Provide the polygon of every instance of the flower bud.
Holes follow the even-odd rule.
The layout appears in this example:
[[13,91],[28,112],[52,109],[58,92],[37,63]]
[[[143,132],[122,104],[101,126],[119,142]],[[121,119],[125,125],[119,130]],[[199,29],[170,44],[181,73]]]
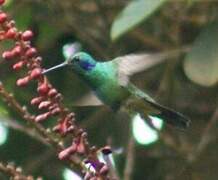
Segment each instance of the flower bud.
[[30,78],[31,77],[27,76],[26,77],[18,79],[16,82],[17,86],[26,86],[30,80]]
[[61,111],[62,110],[58,107],[56,108],[52,110],[51,109],[51,114],[54,115],[56,115],[60,113]]
[[31,39],[33,36],[33,32],[29,30],[25,30],[27,31],[23,32],[21,36],[22,40],[27,41],[31,40]]
[[12,50],[12,51],[15,57],[16,56],[17,56],[21,54],[22,50],[22,49],[20,45],[15,46]]
[[14,39],[17,33],[17,32],[16,28],[12,28],[8,29],[8,30],[5,35],[6,38],[10,39]]
[[100,174],[102,175],[106,175],[109,171],[109,167],[108,169],[107,165],[103,165],[101,169],[100,170]]
[[37,54],[37,50],[34,48],[30,48],[26,51],[25,55],[29,58],[31,58]]
[[35,121],[38,122],[44,121],[45,120],[51,115],[50,112],[45,112],[47,113],[41,114],[35,117]]
[[[7,14],[2,12],[0,14],[0,24],[4,23],[7,19]],[[1,1],[2,0],[0,0],[0,1]]]
[[47,82],[42,83],[41,85],[39,85],[37,89],[38,93],[42,95],[46,95],[47,94],[49,90],[49,86],[48,86]]
[[32,79],[36,79],[42,75],[42,69],[40,68],[36,68],[32,70],[30,76]]
[[39,105],[38,107],[39,109],[48,108],[51,104],[51,102],[49,101],[42,101]]
[[15,56],[13,52],[11,51],[4,51],[2,55],[3,58],[8,60],[13,58]]
[[6,0],[0,0],[0,5],[3,5],[5,1]]
[[43,100],[44,98],[40,96],[40,97],[33,98],[31,101],[31,105],[36,105],[40,104]]
[[72,145],[71,146],[65,149],[58,154],[58,158],[61,160],[67,159],[68,157],[76,152],[76,146]]
[[53,96],[57,95],[58,92],[57,91],[55,88],[53,88],[49,90],[48,95],[49,97],[53,97]]
[[24,61],[21,61],[17,62],[17,63],[13,65],[13,69],[16,70],[20,70],[23,66],[25,63]]

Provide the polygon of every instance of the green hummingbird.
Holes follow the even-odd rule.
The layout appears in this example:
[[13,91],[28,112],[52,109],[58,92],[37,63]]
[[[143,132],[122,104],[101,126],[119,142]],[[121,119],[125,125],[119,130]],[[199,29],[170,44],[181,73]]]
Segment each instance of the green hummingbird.
[[[88,85],[100,101],[97,101],[96,104],[104,104],[109,106],[115,112],[119,110],[124,111],[130,114],[130,115],[139,114],[143,120],[148,120],[150,116],[154,116],[160,118],[167,123],[179,128],[183,129],[189,126],[190,120],[182,114],[162,105],[158,104],[157,102],[144,92],[131,83],[129,79],[129,76],[140,70],[144,69],[146,65],[152,62],[152,61],[145,61],[148,55],[140,55],[142,56],[133,55],[121,57],[116,58],[110,61],[104,62],[100,62],[95,60],[92,56],[85,52],[77,52],[71,56],[63,63],[46,70],[42,73],[44,74],[48,72],[62,67],[67,66],[71,67],[74,72]],[[158,59],[152,63],[157,62],[162,58]]]

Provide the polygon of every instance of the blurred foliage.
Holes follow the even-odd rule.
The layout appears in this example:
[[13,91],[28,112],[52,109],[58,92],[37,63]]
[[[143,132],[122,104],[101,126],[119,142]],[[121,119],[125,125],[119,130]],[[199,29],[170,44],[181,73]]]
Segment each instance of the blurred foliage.
[[[135,164],[133,168],[133,179],[144,179],[155,180],[164,179],[168,180],[175,179],[187,180],[204,179],[216,180],[218,176],[217,141],[218,130],[216,122],[212,127],[208,125],[217,106],[217,96],[218,64],[217,43],[218,31],[217,27],[218,11],[218,2],[207,0],[161,1],[143,0],[133,1],[116,0],[92,0],[88,1],[78,0],[47,1],[39,0],[11,0],[5,9],[16,22],[21,30],[32,29],[35,35],[33,43],[39,50],[44,60],[44,67],[48,68],[63,61],[62,48],[66,43],[76,41],[81,43],[84,51],[87,51],[101,61],[130,53],[147,52],[158,52],[187,47],[191,48],[190,52],[172,59],[147,71],[134,76],[132,80],[137,86],[155,96],[157,100],[189,116],[192,120],[192,125],[187,131],[182,132],[167,126],[163,130],[160,141],[150,146],[135,145]],[[48,77],[54,85],[65,97],[64,101],[69,108],[75,111],[78,123],[88,131],[90,142],[98,146],[104,145],[110,142],[114,149],[124,148],[123,154],[115,154],[115,159],[117,170],[122,177],[125,164],[125,155],[129,134],[129,122],[125,117],[121,118],[104,107],[84,107],[78,108],[73,106],[73,102],[88,92],[88,86],[82,82],[68,69],[63,69],[56,72],[49,73]],[[53,180],[62,178],[63,164],[57,160],[56,156],[52,150],[35,139],[15,129],[10,129],[8,141],[0,147],[0,160],[5,161],[12,161],[22,166],[27,173]],[[22,73],[11,72],[10,66],[1,59],[0,64],[0,79],[21,103],[29,108],[33,113],[37,110],[29,106],[30,99],[36,95],[34,83],[24,89],[15,86],[15,82],[18,77],[22,77]],[[10,118],[21,124],[27,124],[13,110],[7,108]],[[197,149],[204,139],[207,127],[211,128],[208,138],[201,151]],[[6,105],[0,97],[0,113],[5,112]],[[1,43],[0,49],[1,53],[10,45]],[[53,124],[51,119],[46,125]],[[0,180],[5,178],[0,175]]]
[[147,18],[148,18],[150,14],[154,13],[154,12],[165,0],[141,0],[137,1],[131,1],[125,8],[121,13],[115,20],[113,23],[111,31],[111,38],[115,40],[116,39],[120,36],[124,34],[126,32],[130,30]]
[[192,50],[187,56],[184,63],[185,72],[190,79],[199,84],[205,86],[211,86],[216,85],[216,84],[218,80],[218,48],[217,44],[218,40],[218,26],[217,22],[212,23],[214,24],[210,24],[205,27],[195,41]]

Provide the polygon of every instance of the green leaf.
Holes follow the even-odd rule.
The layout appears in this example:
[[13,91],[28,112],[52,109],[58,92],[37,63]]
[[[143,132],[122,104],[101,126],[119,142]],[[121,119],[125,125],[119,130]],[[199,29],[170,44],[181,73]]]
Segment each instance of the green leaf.
[[211,86],[215,85],[218,81],[218,22],[217,22],[207,26],[200,34],[194,43],[193,47],[191,51],[186,57],[184,63],[184,69],[187,76],[193,81],[203,86]]
[[130,2],[118,16],[115,20],[112,25],[111,32],[111,39],[114,40],[118,39],[120,36],[134,28],[137,25],[147,18],[165,2],[167,0],[132,0],[134,1]]

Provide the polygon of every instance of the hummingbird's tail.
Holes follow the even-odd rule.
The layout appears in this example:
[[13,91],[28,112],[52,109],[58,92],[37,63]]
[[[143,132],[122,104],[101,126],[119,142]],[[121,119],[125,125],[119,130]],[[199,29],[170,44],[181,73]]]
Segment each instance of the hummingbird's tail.
[[148,103],[153,107],[159,111],[161,113],[150,114],[152,115],[160,118],[167,123],[179,128],[185,129],[186,128],[189,126],[191,121],[186,117],[182,114],[171,109],[161,105],[155,102],[152,102],[146,99],[145,98],[146,103]]

